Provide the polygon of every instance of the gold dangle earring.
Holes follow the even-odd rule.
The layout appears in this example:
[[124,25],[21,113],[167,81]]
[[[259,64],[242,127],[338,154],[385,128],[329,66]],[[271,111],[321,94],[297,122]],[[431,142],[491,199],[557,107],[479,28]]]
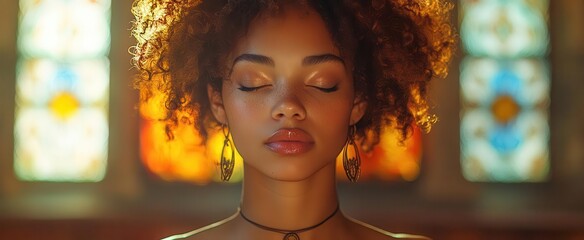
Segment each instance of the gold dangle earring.
[[357,130],[356,129],[356,125],[353,125],[349,130],[347,142],[343,149],[343,166],[346,173],[348,179],[352,182],[357,182],[360,175],[360,167],[361,161],[357,146],[354,140],[355,135]]
[[222,181],[229,181],[234,169],[235,159],[235,151],[229,137],[230,133],[228,126],[226,132],[226,125],[222,125],[222,131],[225,138],[221,154],[220,164],[221,178]]

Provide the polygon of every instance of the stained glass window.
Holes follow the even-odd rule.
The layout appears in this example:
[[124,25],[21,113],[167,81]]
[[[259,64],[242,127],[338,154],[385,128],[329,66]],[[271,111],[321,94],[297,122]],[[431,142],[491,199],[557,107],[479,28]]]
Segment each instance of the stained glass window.
[[20,14],[18,32],[18,54],[16,90],[14,167],[18,177],[23,180],[37,181],[100,181],[104,176],[106,168],[108,133],[109,64],[108,55],[110,43],[110,0],[20,0]]
[[[201,145],[201,139],[196,133],[192,126],[184,125],[180,126],[175,130],[173,139],[169,141],[165,131],[164,122],[148,119],[159,119],[164,116],[161,108],[162,104],[160,101],[163,96],[159,95],[141,106],[141,113],[143,117],[140,130],[141,154],[143,162],[148,170],[165,181],[184,181],[199,184],[206,184],[213,181],[220,181],[220,174],[218,168],[218,164],[224,139],[223,134],[219,132],[211,133],[207,145]],[[403,144],[398,142],[399,136],[396,131],[386,130],[380,139],[380,143],[370,152],[361,151],[361,174],[360,181],[372,180],[393,181],[411,181],[416,180],[419,174],[422,155],[422,131],[415,127],[413,134]],[[229,182],[236,182],[241,181],[243,174],[243,158],[237,153],[234,173]],[[341,181],[346,180],[345,174],[342,164],[342,160],[339,155],[337,159],[337,176]]]
[[548,12],[548,0],[461,0],[461,37],[466,56],[460,66],[461,71],[460,78],[462,110],[461,115],[461,163],[465,178],[471,181],[530,182],[544,181],[548,177],[549,165],[549,138],[548,115],[550,76],[550,70],[546,58],[549,46],[549,36],[547,28]]

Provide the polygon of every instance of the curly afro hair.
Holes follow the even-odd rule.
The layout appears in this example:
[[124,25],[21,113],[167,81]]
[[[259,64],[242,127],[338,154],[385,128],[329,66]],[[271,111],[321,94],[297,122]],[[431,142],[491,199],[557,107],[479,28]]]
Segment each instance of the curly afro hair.
[[135,83],[143,102],[157,95],[163,94],[166,113],[160,120],[166,121],[167,133],[171,139],[173,129],[182,123],[193,124],[206,140],[207,128],[216,123],[212,115],[206,89],[208,84],[219,90],[227,71],[225,62],[237,39],[245,34],[251,21],[261,14],[268,13],[276,14],[284,5],[293,2],[305,5],[314,10],[321,16],[342,56],[354,64],[353,76],[356,94],[362,97],[368,104],[365,115],[357,124],[357,132],[366,151],[379,141],[379,134],[384,125],[392,126],[401,132],[402,140],[410,134],[415,123],[428,132],[436,119],[430,112],[426,97],[427,86],[432,79],[445,78],[455,43],[455,34],[450,21],[451,3],[435,0],[306,0],[299,1],[279,0],[135,0],[132,11],[136,18],[132,33],[138,44],[130,49],[133,56],[133,64],[140,72]]

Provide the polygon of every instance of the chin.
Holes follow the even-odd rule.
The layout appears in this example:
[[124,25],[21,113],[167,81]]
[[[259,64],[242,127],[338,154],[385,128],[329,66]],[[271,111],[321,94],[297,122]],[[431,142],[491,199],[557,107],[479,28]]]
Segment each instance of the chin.
[[331,171],[334,175],[334,162],[331,164],[323,163],[322,165],[318,166],[314,164],[309,164],[298,162],[293,163],[287,162],[289,163],[275,163],[270,166],[263,165],[262,167],[258,168],[251,166],[254,168],[260,173],[272,179],[280,181],[293,182],[297,182],[306,180],[314,176],[318,173],[322,171],[326,171],[327,166],[331,165],[333,170]]

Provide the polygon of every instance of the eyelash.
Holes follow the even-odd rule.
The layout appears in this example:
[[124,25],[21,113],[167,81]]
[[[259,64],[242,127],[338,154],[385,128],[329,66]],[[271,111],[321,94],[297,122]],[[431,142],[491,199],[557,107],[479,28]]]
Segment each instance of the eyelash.
[[259,89],[264,87],[268,85],[263,85],[265,86],[252,87],[240,86],[238,89],[245,92],[251,92],[259,90]]
[[[240,86],[238,89],[245,92],[251,92],[259,90],[259,89],[268,86],[266,85],[264,86],[252,87]],[[330,88],[324,88],[313,86],[311,86],[321,91],[326,93],[330,93],[334,92],[338,90],[338,86],[334,85],[336,86],[334,86]]]
[[330,88],[324,88],[313,86],[315,88],[321,91],[326,93],[330,93],[334,92],[338,90],[338,85],[336,85]]

